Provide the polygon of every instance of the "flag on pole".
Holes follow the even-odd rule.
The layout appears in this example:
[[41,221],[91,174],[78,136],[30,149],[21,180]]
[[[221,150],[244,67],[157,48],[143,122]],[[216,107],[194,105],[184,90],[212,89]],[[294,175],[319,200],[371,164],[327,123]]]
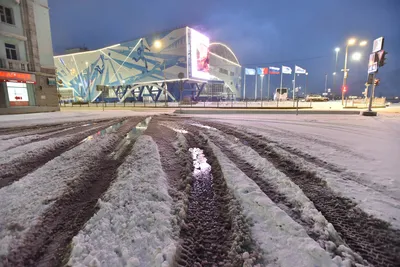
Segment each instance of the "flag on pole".
[[295,73],[298,74],[305,74],[306,72],[306,70],[296,65],[295,66]]
[[255,75],[256,73],[255,69],[251,69],[245,68],[245,75]]
[[257,74],[260,75],[268,75],[268,68],[257,68]]
[[269,74],[271,75],[280,74],[280,68],[278,67],[269,67]]
[[286,66],[282,66],[282,73],[285,74],[292,74],[292,69],[291,68]]

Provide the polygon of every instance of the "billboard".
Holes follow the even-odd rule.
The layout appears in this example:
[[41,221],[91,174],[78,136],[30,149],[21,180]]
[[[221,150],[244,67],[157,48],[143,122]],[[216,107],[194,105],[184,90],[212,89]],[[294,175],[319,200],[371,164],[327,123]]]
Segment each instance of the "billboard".
[[210,41],[208,37],[194,30],[189,28],[188,31],[188,56],[191,58],[187,60],[189,64],[188,68],[189,76],[191,78],[197,78],[206,80],[210,80],[209,65],[209,47]]

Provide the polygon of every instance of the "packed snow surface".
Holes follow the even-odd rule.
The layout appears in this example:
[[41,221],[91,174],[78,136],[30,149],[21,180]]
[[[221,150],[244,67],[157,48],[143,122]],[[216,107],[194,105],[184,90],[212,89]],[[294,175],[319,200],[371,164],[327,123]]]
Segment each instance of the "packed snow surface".
[[71,255],[68,264],[74,266],[171,266],[174,259],[177,244],[173,237],[171,221],[172,217],[171,213],[172,199],[168,194],[166,176],[162,169],[157,146],[151,137],[143,135],[137,139],[132,152],[118,170],[118,176],[99,202],[99,210],[86,224],[79,234],[73,238]]
[[281,146],[286,146],[299,151],[310,156],[318,158],[341,169],[340,173],[334,175],[311,164],[306,165],[314,169],[326,179],[330,187],[338,193],[357,202],[362,210],[389,222],[396,228],[400,228],[400,177],[398,165],[400,161],[400,115],[392,114],[381,115],[374,118],[355,115],[283,115],[219,115],[195,116],[207,120],[233,124],[240,130],[262,135]]

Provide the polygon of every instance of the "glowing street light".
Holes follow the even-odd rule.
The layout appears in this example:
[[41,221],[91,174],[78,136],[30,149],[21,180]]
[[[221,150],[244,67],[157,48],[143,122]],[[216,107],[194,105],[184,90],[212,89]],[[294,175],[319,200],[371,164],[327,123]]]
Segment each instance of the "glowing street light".
[[359,61],[360,60],[362,56],[361,54],[362,53],[356,52],[352,54],[352,60]]
[[[340,50],[339,46],[338,48],[337,46],[335,49],[336,54],[335,61],[335,66],[334,73],[335,73],[334,75],[335,75],[337,71],[338,58],[338,54]],[[336,88],[336,77],[334,76],[333,78],[333,88]]]
[[[348,50],[349,46],[352,46],[356,44],[357,40],[358,39],[352,38],[348,40],[347,41],[347,42],[345,54],[344,69],[343,68],[344,75],[343,79],[342,92],[342,106],[344,103],[344,95],[347,90],[343,89],[348,87],[346,85],[346,84],[348,76],[347,62],[348,56]],[[361,55],[360,53],[356,53],[352,56],[353,60],[359,60],[361,59]],[[367,41],[364,40],[359,43],[360,46],[364,46],[367,45]]]
[[355,44],[357,40],[354,38],[352,38],[347,41],[347,46],[351,46]]
[[334,71],[332,75],[336,75],[336,71],[335,73]]
[[155,48],[161,48],[162,44],[160,40],[156,40],[154,43]]

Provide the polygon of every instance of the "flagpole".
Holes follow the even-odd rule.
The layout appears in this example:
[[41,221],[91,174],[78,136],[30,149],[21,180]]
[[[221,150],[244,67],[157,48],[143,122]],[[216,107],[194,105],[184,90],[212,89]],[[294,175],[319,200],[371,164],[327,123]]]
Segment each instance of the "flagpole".
[[268,93],[267,98],[269,102],[270,88],[270,71],[269,69],[268,76],[268,80],[267,93],[267,95]]
[[257,85],[258,75],[257,66],[255,69],[255,102],[257,99]]
[[261,106],[261,108],[263,104],[262,99],[263,84],[263,80],[264,76],[262,73],[260,76],[260,81],[261,85],[260,90],[260,94]]
[[294,100],[295,96],[295,88],[296,74],[296,66],[295,69],[294,73],[293,86],[293,108],[295,104],[295,98]]
[[282,90],[283,76],[283,67],[280,69],[282,70],[281,73],[281,78],[279,91],[279,95],[278,102],[280,101],[280,95],[282,94]]
[[243,96],[243,100],[247,99],[246,98],[246,69],[245,67],[244,80],[244,87]]

